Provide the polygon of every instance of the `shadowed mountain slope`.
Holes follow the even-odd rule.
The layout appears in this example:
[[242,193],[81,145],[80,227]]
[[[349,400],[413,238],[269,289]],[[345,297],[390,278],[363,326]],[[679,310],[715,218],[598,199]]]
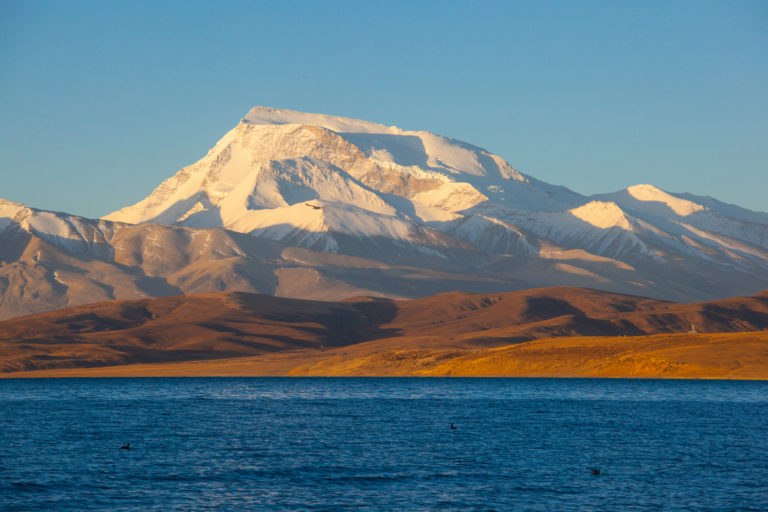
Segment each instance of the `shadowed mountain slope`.
[[411,301],[361,298],[337,302],[296,300],[256,294],[226,292],[126,301],[109,301],[0,322],[0,367],[5,371],[215,359],[252,356],[295,350],[321,351],[342,347],[360,354],[409,349],[465,349],[500,346],[540,338],[575,336],[615,336],[689,332],[694,324],[698,331],[715,332],[760,331],[768,328],[768,293],[704,303],[683,304],[577,288],[549,288],[497,294],[448,293]]
[[[509,255],[490,256],[481,252],[462,249],[463,259],[444,258],[415,251],[399,253],[400,264],[392,264],[377,259],[375,254],[368,258],[291,246],[286,243],[222,229],[208,229],[158,224],[129,224],[90,219],[25,207],[17,203],[5,202],[3,207],[10,220],[0,228],[0,320],[9,318],[104,300],[148,298],[228,290],[323,300],[337,300],[356,295],[370,295],[393,298],[415,298],[455,290],[477,293],[496,293],[548,285],[604,287],[624,293],[638,294],[641,289],[663,296],[687,296],[699,293],[682,285],[671,287],[668,282],[640,283],[637,269],[618,261],[591,255],[581,250],[553,251],[545,258]],[[746,278],[754,286],[755,279],[746,274],[735,273],[729,284],[736,290],[744,288]]]

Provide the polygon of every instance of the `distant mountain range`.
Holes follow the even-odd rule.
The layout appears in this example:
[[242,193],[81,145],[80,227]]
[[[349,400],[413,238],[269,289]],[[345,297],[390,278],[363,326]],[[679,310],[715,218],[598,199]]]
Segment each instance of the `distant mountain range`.
[[97,220],[35,209],[0,199],[0,319],[108,299],[129,299],[223,290],[257,292],[286,297],[335,300],[359,294],[408,299],[446,291],[496,292],[557,285],[578,286],[686,302],[753,294],[768,288],[768,215],[694,195],[669,193],[647,184],[612,193],[584,196],[518,172],[501,158],[472,145],[423,131],[411,131],[340,117],[255,107],[198,162],[177,172],[140,202]]

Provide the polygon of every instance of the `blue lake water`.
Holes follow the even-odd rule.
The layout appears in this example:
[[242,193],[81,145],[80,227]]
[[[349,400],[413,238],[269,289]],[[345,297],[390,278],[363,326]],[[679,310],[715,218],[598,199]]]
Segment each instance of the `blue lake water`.
[[[615,511],[650,510],[768,510],[768,382],[544,379],[362,379],[205,378],[199,379],[68,379],[0,380],[0,511],[67,510],[284,510],[288,511],[397,510],[418,511],[598,510]],[[132,450],[119,449],[128,441]],[[588,468],[600,468],[596,476]]]

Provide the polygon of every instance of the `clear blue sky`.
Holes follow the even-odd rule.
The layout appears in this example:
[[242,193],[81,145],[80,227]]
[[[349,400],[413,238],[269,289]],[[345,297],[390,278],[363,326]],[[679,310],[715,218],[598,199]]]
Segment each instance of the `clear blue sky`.
[[498,154],[526,174],[588,194],[614,191],[638,183],[651,183],[670,191],[708,195],[754,209],[768,212],[768,1],[697,1],[364,2],[62,1],[4,0],[0,13],[0,197],[37,207],[96,217],[144,198],[161,181],[199,158],[255,104],[354,117],[412,129],[425,129],[475,144]]

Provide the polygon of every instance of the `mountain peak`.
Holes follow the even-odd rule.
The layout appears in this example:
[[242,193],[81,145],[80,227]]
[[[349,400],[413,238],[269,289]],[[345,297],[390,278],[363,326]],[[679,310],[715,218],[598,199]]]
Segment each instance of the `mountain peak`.
[[394,126],[390,127],[376,123],[338,116],[305,112],[262,106],[255,106],[242,119],[242,123],[253,125],[274,125],[295,124],[319,126],[332,130],[338,133],[400,133],[404,131]]
[[[401,209],[403,200],[413,204],[404,211],[404,218],[413,218],[415,213],[437,208],[453,213],[487,200],[487,194],[499,196],[516,191],[515,181],[526,190],[517,190],[553,202],[550,190],[539,190],[542,184],[533,184],[501,158],[475,146],[424,131],[408,131],[375,123],[336,116],[258,106],[251,109],[240,124],[223,137],[204,158],[165,181],[145,200],[104,217],[108,220],[136,223],[146,222],[177,223],[198,227],[222,227],[250,232],[252,223],[242,220],[268,216],[262,210],[288,206],[313,199],[350,204],[375,214]],[[281,219],[281,224],[290,225],[293,219]],[[432,210],[426,220],[436,218]]]
[[247,125],[303,125],[318,126],[334,132],[356,146],[370,158],[381,160],[405,167],[419,167],[439,171],[446,171],[451,174],[467,174],[475,176],[492,176],[524,182],[529,180],[501,158],[473,145],[426,131],[412,131],[372,122],[338,116],[303,112],[260,106],[251,109],[241,122]]
[[687,216],[698,211],[706,210],[707,208],[697,203],[676,197],[655,186],[647,184],[639,184],[627,188],[626,191],[630,196],[639,201],[648,202],[656,202],[664,204],[678,215],[683,216]]
[[19,213],[29,210],[26,206],[20,203],[2,199],[0,199],[0,230],[4,229],[8,225],[19,216]]
[[624,212],[616,203],[608,201],[592,201],[577,208],[569,210],[572,215],[589,224],[602,229],[607,229],[613,227],[619,227],[628,231],[632,231],[632,227]]

